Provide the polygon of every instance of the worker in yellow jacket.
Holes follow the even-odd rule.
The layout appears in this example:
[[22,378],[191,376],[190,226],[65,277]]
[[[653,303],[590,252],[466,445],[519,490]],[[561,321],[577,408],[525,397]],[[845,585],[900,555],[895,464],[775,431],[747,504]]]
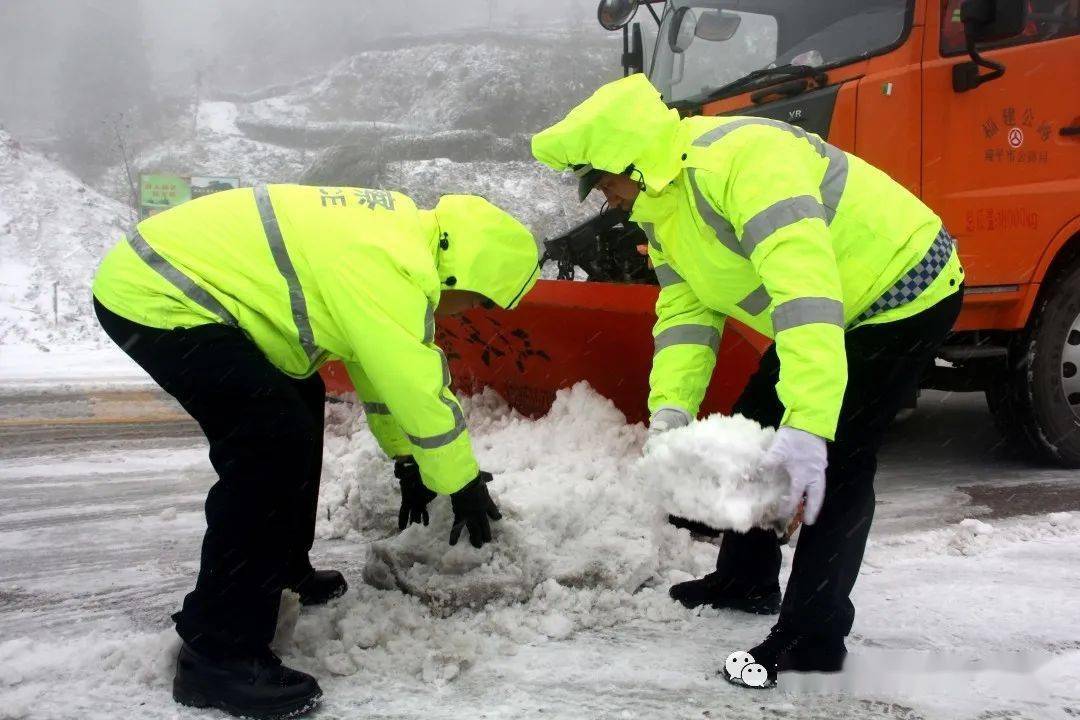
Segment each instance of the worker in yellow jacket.
[[426,505],[437,493],[450,495],[454,516],[451,545],[466,528],[475,547],[491,539],[490,521],[500,517],[474,456],[460,405],[451,390],[447,359],[434,342],[435,316],[483,305],[512,309],[533,286],[539,274],[537,248],[531,233],[515,219],[478,196],[443,196],[433,211],[419,210],[409,198],[396,192],[356,188],[272,185],[231,190],[203,197],[145,220],[106,255],[93,282],[94,304],[104,330],[198,421],[210,444],[210,460],[219,476],[206,501],[207,527],[197,585],[174,618],[183,641],[173,693],[181,704],[215,707],[252,717],[280,717],[312,707],[321,693],[314,678],[282,666],[270,651],[282,588],[296,589],[305,604],[326,602],[347,589],[340,572],[313,570],[308,555],[313,539],[322,454],[324,385],[316,371],[330,359],[343,360],[367,413],[369,426],[383,449],[394,459],[402,490],[401,525],[426,519]]
[[[561,121],[533,137],[534,156],[552,168],[576,172],[582,198],[595,187],[645,229],[660,290],[656,306],[655,353],[650,379],[650,433],[688,424],[697,413],[711,377],[725,319],[731,317],[775,340],[733,410],[778,431],[761,464],[789,477],[788,513],[805,503],[805,520],[782,605],[778,580],[781,556],[776,535],[767,529],[725,534],[714,574],[672,587],[672,597],[690,607],[707,604],[781,616],[766,640],[730,662],[724,674],[737,685],[773,685],[780,670],[838,670],[855,613],[849,597],[859,569],[873,513],[876,455],[885,429],[919,381],[957,317],[961,304],[963,273],[954,245],[938,217],[917,198],[876,168],[796,126],[758,117],[680,117],[641,74],[605,85]],[[744,674],[745,664],[762,665]]]

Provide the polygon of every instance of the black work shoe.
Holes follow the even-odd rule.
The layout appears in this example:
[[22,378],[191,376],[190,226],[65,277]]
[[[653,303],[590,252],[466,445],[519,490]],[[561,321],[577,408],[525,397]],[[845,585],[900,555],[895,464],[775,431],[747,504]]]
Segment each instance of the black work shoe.
[[179,653],[173,685],[173,699],[182,705],[199,708],[217,708],[233,715],[268,720],[297,717],[314,708],[322,698],[322,691],[314,678],[307,674],[284,666],[278,658],[268,650],[252,656],[223,659],[212,659],[195,651],[185,643]]
[[778,588],[765,590],[730,581],[717,570],[702,578],[673,585],[669,590],[669,596],[686,607],[692,609],[705,604],[717,609],[734,609],[755,614],[773,615],[778,613],[781,605],[781,594]]
[[778,674],[785,671],[834,673],[841,671],[847,654],[843,637],[817,637],[774,628],[765,641],[748,651],[736,651],[727,657],[724,668],[720,671],[728,682],[742,687],[761,688],[775,687]]
[[287,586],[298,594],[302,605],[320,605],[343,595],[348,590],[348,585],[342,574],[334,570],[312,570],[299,580]]

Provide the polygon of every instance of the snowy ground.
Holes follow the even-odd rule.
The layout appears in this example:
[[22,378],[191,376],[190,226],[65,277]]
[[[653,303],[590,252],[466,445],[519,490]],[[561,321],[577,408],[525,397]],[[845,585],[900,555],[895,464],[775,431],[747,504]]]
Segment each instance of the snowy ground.
[[[897,427],[882,459],[875,529],[855,596],[858,609],[849,671],[839,678],[784,678],[786,690],[750,693],[729,687],[713,674],[728,651],[759,641],[770,619],[716,611],[688,612],[666,600],[668,583],[707,569],[715,549],[663,525],[631,468],[644,433],[583,387],[565,395],[549,417],[533,422],[516,416],[491,397],[475,398],[467,407],[482,464],[500,474],[492,489],[505,511],[493,547],[446,549],[446,508],[435,505],[432,526],[396,535],[396,491],[389,471],[349,405],[331,405],[316,560],[345,570],[353,589],[330,607],[300,613],[291,597],[284,606],[278,644],[287,661],[318,674],[328,698],[317,717],[656,718],[850,717],[855,718],[1042,718],[1075,716],[1080,703],[1080,505],[1076,473],[1032,468],[1003,457],[981,402],[974,396],[929,396],[918,413]],[[175,708],[168,695],[175,641],[167,619],[193,580],[202,524],[201,503],[212,474],[192,425],[173,422],[152,432],[89,434],[77,442],[45,432],[8,437],[0,451],[0,718],[219,717]],[[404,571],[389,579],[375,571]],[[421,565],[403,562],[414,551]]]
[[0,344],[0,390],[27,392],[31,389],[48,390],[53,393],[79,387],[97,386],[116,387],[155,387],[154,383],[145,372],[114,344],[107,340],[102,332],[103,340],[102,344],[63,345],[44,350],[35,345],[21,344]]

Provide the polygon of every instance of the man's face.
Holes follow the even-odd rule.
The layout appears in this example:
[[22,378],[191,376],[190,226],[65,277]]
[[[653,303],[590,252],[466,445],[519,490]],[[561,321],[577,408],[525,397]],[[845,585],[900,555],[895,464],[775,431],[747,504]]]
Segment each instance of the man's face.
[[435,310],[435,315],[444,316],[456,315],[481,306],[488,308],[494,307],[493,303],[478,293],[472,291],[445,289],[440,294],[439,303]]
[[620,174],[605,173],[595,187],[604,193],[608,205],[630,212],[640,192],[640,186],[628,176]]

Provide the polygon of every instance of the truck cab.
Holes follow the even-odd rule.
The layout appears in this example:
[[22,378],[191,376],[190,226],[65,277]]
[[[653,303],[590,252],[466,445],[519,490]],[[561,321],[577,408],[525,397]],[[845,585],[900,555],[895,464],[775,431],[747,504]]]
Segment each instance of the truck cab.
[[629,72],[637,61],[669,104],[686,114],[766,116],[797,125],[883,169],[936,211],[956,239],[967,277],[964,309],[949,343],[923,385],[953,391],[983,391],[1003,431],[1044,459],[1080,467],[1080,0],[667,0],[663,2],[604,1],[598,10],[602,25],[628,27],[616,18],[643,6],[655,17],[655,41],[650,54],[628,51],[624,61]]

